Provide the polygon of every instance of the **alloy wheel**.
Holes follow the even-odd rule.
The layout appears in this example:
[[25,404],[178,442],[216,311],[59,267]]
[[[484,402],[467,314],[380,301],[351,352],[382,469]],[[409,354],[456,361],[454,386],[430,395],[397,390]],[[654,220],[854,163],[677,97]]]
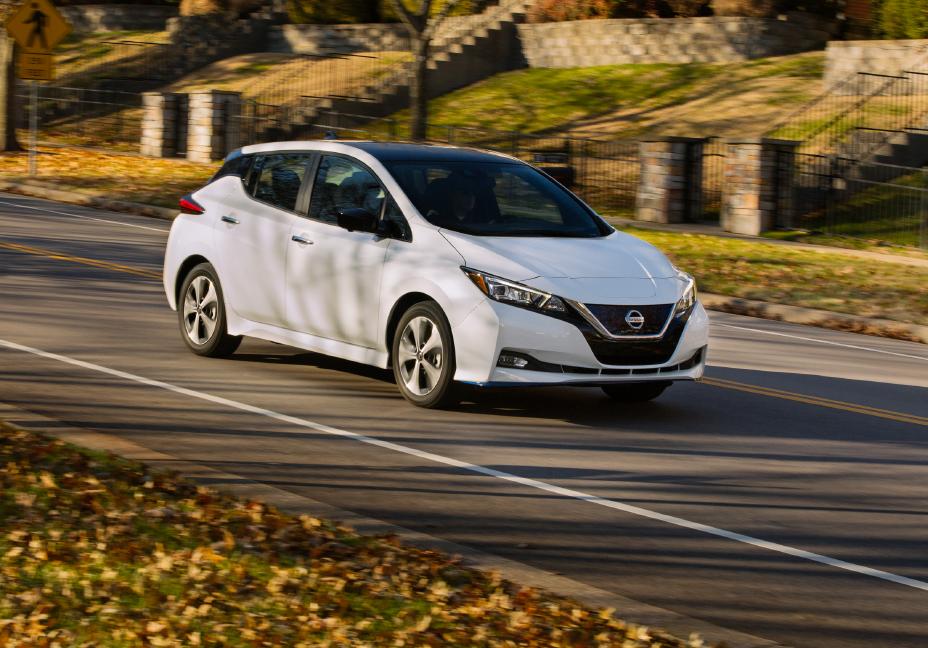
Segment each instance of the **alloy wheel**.
[[204,275],[200,275],[193,279],[189,285],[184,298],[183,310],[185,331],[190,341],[197,345],[204,345],[210,340],[214,333],[218,322],[219,310],[219,303],[217,290],[210,278]]
[[438,326],[427,317],[417,316],[410,320],[402,332],[399,344],[398,356],[400,376],[407,390],[417,396],[425,396],[432,392],[439,383],[444,365],[444,344]]

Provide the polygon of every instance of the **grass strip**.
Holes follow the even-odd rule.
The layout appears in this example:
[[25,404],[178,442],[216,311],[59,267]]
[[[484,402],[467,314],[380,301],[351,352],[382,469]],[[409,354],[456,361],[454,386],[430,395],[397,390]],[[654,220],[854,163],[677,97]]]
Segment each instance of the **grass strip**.
[[518,586],[495,574],[477,571],[442,553],[403,546],[395,537],[363,537],[340,525],[308,516],[290,517],[265,504],[237,499],[113,455],[94,452],[0,423],[0,618],[0,645],[97,646],[622,646],[626,648],[698,648],[704,644],[695,636],[686,641],[614,618],[611,610],[595,610],[544,592]]
[[809,250],[770,243],[717,236],[648,230],[628,227],[625,231],[649,242],[665,252],[678,266],[696,277],[700,290],[735,297],[917,324],[928,324],[928,268],[850,256],[836,249],[834,253]]

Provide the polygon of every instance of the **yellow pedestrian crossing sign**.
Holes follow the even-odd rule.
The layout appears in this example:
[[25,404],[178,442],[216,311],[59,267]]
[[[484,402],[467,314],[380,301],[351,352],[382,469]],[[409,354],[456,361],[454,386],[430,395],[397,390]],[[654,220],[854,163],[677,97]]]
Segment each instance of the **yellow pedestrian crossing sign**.
[[19,44],[25,54],[48,54],[71,32],[71,26],[49,0],[25,0],[7,23],[8,34]]

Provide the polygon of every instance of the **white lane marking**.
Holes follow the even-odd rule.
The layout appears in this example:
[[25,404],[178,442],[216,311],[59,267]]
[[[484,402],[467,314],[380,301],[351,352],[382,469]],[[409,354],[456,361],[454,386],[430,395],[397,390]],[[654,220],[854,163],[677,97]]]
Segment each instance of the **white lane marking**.
[[928,357],[895,352],[826,340],[754,328],[715,322],[714,326],[722,327],[788,338],[834,346],[900,357],[925,361],[928,361]]
[[333,436],[345,438],[440,464],[518,484],[570,499],[575,499],[734,541],[918,589],[928,591],[928,583],[865,566],[715,527],[570,489],[444,456],[284,414],[274,411],[115,369],[0,339],[0,346],[90,370],[209,402]]
[[124,226],[133,228],[159,232],[166,233],[170,230],[167,229],[144,226],[112,220],[98,218],[77,214],[53,210],[51,209],[3,201],[0,201],[0,205],[4,205],[35,210],[87,220]]

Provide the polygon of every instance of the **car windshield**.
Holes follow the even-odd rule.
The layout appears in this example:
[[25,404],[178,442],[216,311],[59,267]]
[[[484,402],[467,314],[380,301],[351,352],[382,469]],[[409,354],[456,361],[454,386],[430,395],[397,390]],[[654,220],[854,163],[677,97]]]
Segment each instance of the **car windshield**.
[[608,235],[613,230],[561,186],[533,168],[525,164],[502,162],[459,162],[399,161],[386,164],[389,170],[421,214],[433,225],[463,233],[481,236],[521,236],[594,238]]

